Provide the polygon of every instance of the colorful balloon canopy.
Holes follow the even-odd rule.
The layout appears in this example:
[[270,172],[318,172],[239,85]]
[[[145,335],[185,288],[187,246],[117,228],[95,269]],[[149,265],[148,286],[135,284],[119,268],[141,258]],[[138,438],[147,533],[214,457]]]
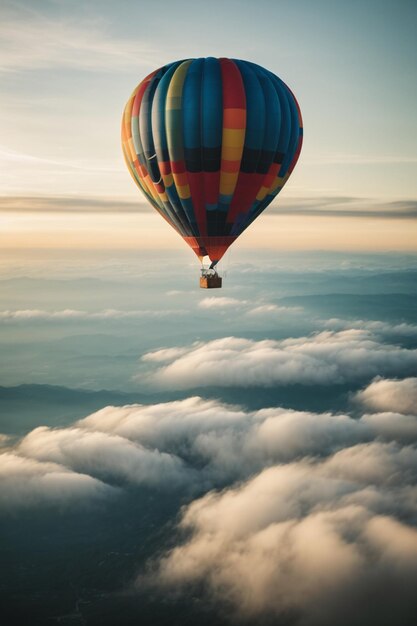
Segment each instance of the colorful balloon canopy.
[[207,254],[213,262],[219,261],[227,249],[246,228],[257,218],[284,186],[298,159],[302,143],[302,118],[296,99],[284,82],[271,72],[251,62],[232,59],[211,57],[176,61],[152,72],[135,89],[126,105],[122,121],[122,140],[125,159],[134,180],[151,204],[182,237],[200,258]]

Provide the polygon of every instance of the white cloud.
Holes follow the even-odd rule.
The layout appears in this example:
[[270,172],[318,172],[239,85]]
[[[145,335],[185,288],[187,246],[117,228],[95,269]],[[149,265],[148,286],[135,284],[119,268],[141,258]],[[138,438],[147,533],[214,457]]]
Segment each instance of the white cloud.
[[[369,470],[369,450],[378,443],[353,448],[354,472],[351,464],[326,460],[302,461],[266,469],[242,485],[219,492],[212,492],[190,504],[183,512],[181,528],[187,531],[187,538],[159,561],[153,579],[158,585],[190,588],[190,584],[204,582],[211,596],[234,606],[236,612],[246,618],[259,619],[266,615],[276,620],[292,614],[297,616],[296,623],[307,625],[366,623],[371,619],[382,619],[387,613],[401,615],[405,624],[414,607],[414,579],[417,574],[417,530],[399,517],[405,512],[406,519],[415,516],[417,506],[409,494],[416,476],[401,475],[395,490],[390,485],[390,472],[393,465],[402,467],[401,449],[391,447],[385,455],[374,454],[373,472]],[[377,606],[368,600],[377,594]],[[377,486],[368,485],[376,478]]]
[[351,329],[342,331],[326,331],[306,337],[277,340],[256,341],[242,338],[229,337],[179,348],[180,352],[153,351],[141,358],[146,361],[163,361],[164,365],[150,375],[149,382],[163,387],[182,389],[206,386],[269,386],[277,384],[320,384],[339,383],[379,375],[403,374],[417,366],[417,350],[382,343],[367,330]]
[[[287,463],[306,457],[319,455],[323,458],[346,448],[368,444],[377,438],[387,442],[404,441],[404,427],[393,417],[390,433],[380,424],[368,422],[366,418],[354,419],[347,415],[319,414],[280,408],[263,409],[251,412],[214,401],[196,397],[174,402],[150,405],[130,405],[122,407],[107,407],[78,422],[71,428],[57,430],[37,429],[20,442],[19,452],[39,459],[62,463],[78,471],[84,471],[99,477],[104,476],[122,478],[128,482],[164,486],[176,484],[191,485],[198,483],[208,486],[244,478],[274,463]],[[404,443],[413,443],[412,433],[408,433]]]
[[248,316],[262,316],[274,314],[287,313],[299,313],[304,309],[301,307],[292,307],[278,306],[274,304],[262,304],[249,310],[247,313]]
[[378,378],[364,389],[356,394],[356,400],[369,410],[376,412],[388,412],[392,411],[405,414],[417,415],[417,377],[410,377],[403,380]]
[[6,511],[13,511],[17,508],[29,508],[35,506],[52,504],[56,506],[72,505],[89,502],[98,498],[108,497],[115,493],[116,489],[89,475],[72,471],[65,467],[55,463],[39,461],[31,457],[27,458],[10,451],[0,454],[0,504],[2,509]]
[[4,447],[8,445],[11,439],[12,438],[8,435],[1,433],[0,434],[0,447]]
[[[38,477],[46,472],[65,473],[65,483],[78,485],[79,476],[90,477],[94,488],[98,485],[139,485],[163,489],[203,490],[245,479],[275,464],[292,464],[306,458],[327,460],[333,476],[341,475],[357,482],[376,483],[384,479],[376,468],[385,468],[392,484],[415,471],[416,461],[410,447],[417,441],[416,418],[390,413],[367,415],[357,420],[348,415],[320,414],[281,408],[273,408],[250,411],[197,397],[192,397],[184,400],[148,405],[109,406],[65,428],[37,427],[18,442],[5,438],[2,459],[13,458],[13,464],[5,465],[2,479],[7,480],[7,468],[25,467],[27,475],[32,474],[40,492],[45,480]],[[83,484],[89,488],[90,483],[82,477]]]
[[168,317],[174,314],[179,316],[187,312],[184,310],[172,310],[166,309],[161,311],[149,310],[129,310],[105,309],[100,311],[90,312],[81,310],[67,309],[51,311],[36,309],[23,309],[21,310],[6,310],[0,311],[0,322],[17,322],[40,321],[102,320],[123,319],[137,319],[151,317]]
[[244,305],[246,301],[241,301],[237,299],[228,297],[216,296],[212,296],[203,298],[198,304],[199,308],[206,309],[229,308],[238,307]]
[[400,413],[390,412],[383,412],[364,415],[360,420],[365,424],[376,434],[383,439],[399,441],[405,443],[415,443],[417,440],[417,415],[405,415]]
[[250,318],[254,319],[269,316],[276,319],[278,315],[300,313],[304,309],[301,307],[291,307],[279,306],[275,304],[266,302],[260,302],[257,306],[253,306],[253,303],[247,300],[240,300],[235,298],[222,296],[210,296],[208,297],[204,297],[198,304],[199,308],[206,309],[222,309],[226,310],[240,308],[243,314]]
[[152,450],[114,434],[86,431],[79,428],[52,429],[45,427],[39,427],[27,435],[20,443],[17,449],[20,454],[42,461],[58,463],[76,472],[80,472],[99,477],[111,483],[115,481],[125,481],[126,483],[176,487],[180,484],[189,483],[193,473],[191,469],[187,470],[179,458],[157,450]]
[[[154,362],[159,363],[168,362],[175,359],[180,358],[183,354],[187,354],[188,348],[174,347],[172,348],[165,348],[150,352],[146,353],[142,358],[142,361],[149,362]],[[197,343],[193,345],[198,345]]]
[[249,412],[211,400],[205,400],[197,397],[180,401],[148,406],[134,405],[123,407],[108,407],[77,423],[79,428],[116,434],[152,449],[157,449],[184,459],[190,468],[196,461],[199,468],[199,479],[202,484],[213,485],[247,477],[266,466],[276,463],[287,462],[313,454],[327,455],[345,446],[347,441],[352,445],[373,439],[376,431],[361,422],[344,415],[321,414],[278,408]]
[[[0,456],[1,508],[12,512],[23,507],[76,505],[119,494],[125,487],[139,485],[163,492],[179,489],[179,497],[205,493],[182,509],[181,534],[172,538],[173,549],[154,562],[145,581],[158,586],[190,590],[190,585],[203,582],[212,598],[233,606],[235,611],[258,622],[265,616],[278,622],[282,616],[296,614],[300,626],[319,626],[367,623],[371,617],[382,621],[387,614],[403,617],[405,625],[414,605],[415,591],[413,582],[417,573],[417,532],[414,527],[417,516],[417,432],[402,420],[412,416],[382,413],[354,418],[348,415],[320,414],[276,407],[252,411],[193,396],[184,400],[151,405],[108,406],[65,428],[38,427],[13,445],[12,441]],[[369,596],[382,598],[376,609]]]
[[396,324],[375,320],[346,320],[338,318],[331,318],[322,322],[322,325],[326,328],[338,331],[348,329],[362,329],[377,335],[380,335],[412,337],[417,335],[417,325],[405,323]]

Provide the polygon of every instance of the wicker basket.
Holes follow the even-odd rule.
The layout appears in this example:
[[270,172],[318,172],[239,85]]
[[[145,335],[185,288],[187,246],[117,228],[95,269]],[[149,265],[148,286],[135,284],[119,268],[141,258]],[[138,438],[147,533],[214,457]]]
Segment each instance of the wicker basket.
[[208,289],[217,288],[221,288],[222,286],[222,279],[221,277],[217,275],[212,275],[214,276],[202,276],[200,279],[200,288]]

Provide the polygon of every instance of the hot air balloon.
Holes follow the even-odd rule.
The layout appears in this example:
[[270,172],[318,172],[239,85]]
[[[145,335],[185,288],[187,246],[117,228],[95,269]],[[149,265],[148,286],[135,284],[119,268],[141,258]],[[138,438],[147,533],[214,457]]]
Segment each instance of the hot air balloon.
[[216,271],[216,265],[229,247],[272,201],[287,181],[299,157],[303,134],[301,113],[294,95],[282,80],[261,66],[242,60],[209,57],[176,61],[154,71],[140,82],[127,102],[122,119],[122,145],[127,166],[137,185],[151,204],[193,250],[201,262],[207,255],[212,263],[208,269],[203,268],[200,287],[221,287],[221,280]]

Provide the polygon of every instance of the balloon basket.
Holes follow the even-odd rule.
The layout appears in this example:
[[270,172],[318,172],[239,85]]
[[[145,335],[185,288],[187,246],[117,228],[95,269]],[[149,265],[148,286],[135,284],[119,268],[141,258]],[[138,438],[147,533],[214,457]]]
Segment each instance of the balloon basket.
[[216,272],[208,273],[202,270],[202,274],[200,278],[200,288],[206,289],[221,288],[222,286],[222,278]]

